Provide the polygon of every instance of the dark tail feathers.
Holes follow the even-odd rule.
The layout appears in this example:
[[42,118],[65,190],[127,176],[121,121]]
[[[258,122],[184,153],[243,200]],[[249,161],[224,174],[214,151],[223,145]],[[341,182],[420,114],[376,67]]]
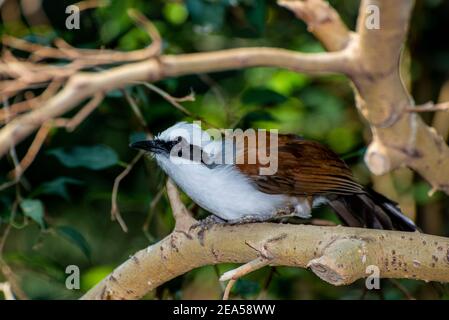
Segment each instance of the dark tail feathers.
[[366,190],[366,193],[351,195],[345,195],[339,196],[335,199],[329,202],[330,205],[346,225],[354,227],[363,227],[375,229],[397,230],[404,231],[414,231],[418,230],[413,221],[403,214],[396,203],[390,200],[384,196],[372,190]]

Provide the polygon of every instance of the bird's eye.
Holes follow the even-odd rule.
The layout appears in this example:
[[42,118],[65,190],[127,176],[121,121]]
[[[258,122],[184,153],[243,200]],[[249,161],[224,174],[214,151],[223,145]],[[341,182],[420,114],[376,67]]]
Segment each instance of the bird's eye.
[[181,142],[183,138],[180,136],[179,135],[176,139],[177,142]]

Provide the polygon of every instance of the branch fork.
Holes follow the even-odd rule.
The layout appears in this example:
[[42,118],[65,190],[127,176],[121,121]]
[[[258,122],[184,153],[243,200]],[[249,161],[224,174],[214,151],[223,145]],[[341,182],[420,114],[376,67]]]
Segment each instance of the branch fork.
[[255,259],[250,261],[235,269],[225,272],[219,279],[220,282],[229,281],[224,291],[223,300],[228,300],[229,298],[230,292],[236,281],[240,278],[250,273],[266,266],[270,264],[274,257],[267,247],[269,243],[283,239],[278,237],[266,240],[262,244],[258,245],[252,245],[250,241],[245,241],[245,244],[252,248],[257,252],[259,256]]
[[[413,100],[401,80],[399,66],[401,52],[406,35],[414,1],[404,0],[365,0],[361,2],[356,33],[348,30],[335,10],[322,0],[278,1],[306,22],[310,30],[330,52],[307,54],[276,48],[243,48],[201,53],[174,55],[160,55],[161,39],[155,28],[136,12],[130,12],[131,16],[145,26],[153,40],[149,48],[134,52],[126,53],[97,50],[85,52],[60,43],[57,48],[32,47],[21,41],[12,41],[9,45],[47,58],[70,57],[71,63],[64,66],[56,66],[40,62],[19,60],[6,52],[0,64],[0,75],[6,79],[0,85],[4,97],[8,98],[35,86],[48,86],[49,95],[44,98],[27,95],[32,101],[11,107],[13,117],[0,130],[0,157],[6,155],[11,148],[39,129],[26,158],[33,160],[48,131],[48,124],[100,92],[118,89],[137,82],[156,81],[170,77],[263,66],[280,68],[313,74],[343,73],[353,81],[357,107],[372,129],[373,138],[365,159],[372,173],[383,174],[405,164],[423,176],[433,187],[449,194],[449,149],[444,140],[415,114],[421,111],[441,111],[447,109],[447,104],[425,108],[413,108]],[[262,224],[215,227],[204,231],[206,236],[201,238],[189,231],[196,221],[185,207],[173,182],[169,179],[165,185],[176,223],[174,232],[149,248],[139,251],[84,296],[85,299],[135,299],[171,279],[196,267],[224,262],[245,263],[240,267],[223,274],[220,280],[230,280],[224,298],[228,298],[233,284],[239,277],[267,265],[282,265],[308,267],[322,279],[336,285],[348,284],[365,276],[365,263],[375,264],[380,268],[382,277],[419,279],[449,282],[449,239],[429,235],[349,228]],[[382,15],[380,30],[371,30],[365,27],[368,5],[377,4]],[[112,63],[122,64],[99,72],[81,72],[81,70]],[[83,120],[95,107],[91,105],[82,112],[75,125]],[[79,52],[87,54],[92,61],[79,58]],[[55,89],[49,90],[51,83],[58,83]],[[276,245],[265,248],[275,240]],[[254,259],[254,249],[259,255]],[[324,248],[319,244],[328,243]],[[64,123],[69,129],[74,127]]]
[[356,280],[365,273],[367,260],[366,245],[364,241],[360,239],[342,238],[333,241],[324,248],[320,257],[311,260],[307,265],[318,277],[327,282],[334,285],[342,285],[354,282]]

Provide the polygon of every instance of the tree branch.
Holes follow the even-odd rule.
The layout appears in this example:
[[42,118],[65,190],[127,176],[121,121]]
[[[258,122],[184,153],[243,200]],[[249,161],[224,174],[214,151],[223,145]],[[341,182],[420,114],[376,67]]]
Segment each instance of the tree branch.
[[[20,75],[14,91],[29,86],[29,78],[38,83],[70,76],[64,89],[43,104],[35,107],[27,113],[16,117],[0,130],[0,157],[5,155],[12,144],[17,144],[37,129],[48,119],[57,117],[74,108],[84,100],[98,92],[109,91],[137,81],[156,81],[169,77],[259,66],[267,66],[283,68],[298,72],[315,73],[344,73],[352,79],[356,95],[357,107],[371,125],[373,140],[366,153],[365,160],[371,171],[376,174],[383,174],[405,164],[423,176],[435,189],[449,193],[449,148],[438,134],[414,113],[407,112],[414,104],[400,77],[399,61],[413,4],[410,0],[387,1],[364,0],[361,4],[356,35],[349,32],[333,8],[321,0],[308,0],[303,2],[282,0],[280,4],[292,10],[308,24],[309,28],[329,50],[341,50],[327,53],[304,54],[282,49],[270,48],[243,48],[212,52],[153,57],[143,61],[128,64],[97,73],[75,72],[79,67],[69,65],[65,68],[32,64],[25,67],[25,62],[14,61],[0,66],[0,70],[12,76]],[[370,15],[369,6],[378,6],[380,15],[380,28],[367,28],[366,22]],[[13,85],[10,79],[2,84],[6,89]],[[24,76],[24,72],[33,76]]]
[[[307,0],[303,2],[294,1],[280,2],[307,23],[309,28],[330,52],[326,53],[305,54],[277,48],[245,48],[192,54],[152,56],[142,61],[130,63],[99,72],[79,72],[84,66],[76,61],[62,67],[20,61],[9,56],[5,63],[0,63],[0,74],[8,78],[0,86],[5,97],[31,86],[66,80],[65,87],[52,97],[42,102],[38,98],[28,112],[16,116],[0,130],[0,157],[4,156],[12,146],[20,142],[49,120],[54,119],[69,111],[90,97],[140,81],[156,81],[167,78],[196,73],[204,73],[260,66],[277,67],[305,73],[344,73],[353,81],[357,106],[371,127],[373,139],[364,158],[372,173],[382,174],[405,164],[419,173],[435,188],[449,193],[449,148],[432,127],[427,126],[415,112],[408,112],[415,105],[401,79],[399,64],[414,1],[404,0],[365,0],[361,3],[356,34],[348,31],[335,10],[321,0]],[[409,278],[449,282],[449,239],[423,234],[349,228],[294,225],[260,224],[233,226],[216,226],[206,230],[191,228],[195,221],[182,204],[177,189],[168,181],[167,191],[176,221],[175,231],[158,243],[138,252],[83,297],[87,299],[125,299],[138,298],[163,283],[194,268],[205,265],[229,262],[247,263],[234,271],[236,277],[265,264],[308,267],[324,280],[336,285],[348,284],[366,276],[366,265],[378,266],[382,278]],[[366,22],[370,15],[370,6],[378,6],[380,14],[380,28],[367,28]],[[28,110],[28,106],[19,106],[14,114]],[[264,258],[263,249],[270,252],[270,259]],[[263,250],[254,250],[248,243]]]
[[[357,108],[369,123],[373,136],[372,142],[366,151],[365,160],[371,172],[377,175],[384,174],[405,165],[416,171],[430,183],[434,190],[441,190],[449,194],[449,149],[444,140],[433,128],[426,125],[419,116],[409,110],[422,111],[414,108],[414,102],[403,83],[400,73],[400,59],[414,2],[409,0],[390,1],[386,0],[365,0],[361,2],[357,24],[357,35],[344,30],[344,26],[334,10],[321,0],[292,1],[280,1],[280,4],[288,8],[307,23],[309,28],[328,50],[346,49],[355,69],[348,74],[354,84]],[[368,19],[372,18],[374,8],[378,8],[380,20],[379,28],[368,27]],[[437,110],[447,108],[441,105]],[[321,32],[321,27],[328,32]]]
[[167,193],[172,210],[173,215],[176,221],[175,230],[176,231],[189,232],[190,228],[198,221],[193,218],[191,213],[190,213],[182,202],[180,198],[179,192],[175,185],[173,181],[169,178],[166,183]]
[[194,73],[212,72],[258,66],[269,66],[285,68],[300,72],[322,73],[343,72],[350,72],[350,66],[345,52],[331,53],[303,54],[282,49],[268,48],[242,48],[206,53],[200,53],[171,56],[162,56],[157,59],[153,58],[142,62],[132,63],[95,73],[79,72],[70,77],[64,89],[40,106],[27,113],[17,117],[4,126],[0,131],[0,157],[5,155],[12,144],[17,144],[41,126],[46,120],[58,117],[74,108],[84,100],[99,92],[104,92],[123,87],[127,84],[137,81],[155,81],[170,77]]
[[244,263],[257,259],[260,254],[246,243],[265,247],[270,253],[269,265],[279,265],[305,268],[309,266],[316,274],[329,283],[337,285],[344,285],[369,275],[366,271],[366,266],[373,265],[378,267],[382,278],[407,278],[431,281],[449,282],[449,239],[426,234],[341,227],[321,227],[315,226],[264,223],[240,225],[217,225],[205,231],[199,236],[201,230],[195,229],[187,233],[175,231],[159,242],[138,252],[113,271],[110,275],[84,295],[82,299],[137,299],[169,280],[200,266],[222,263]]
[[301,1],[297,0],[280,0],[277,4],[292,11],[298,18],[303,20],[308,25],[308,31],[314,34],[317,38],[325,47],[329,51],[336,51],[344,49],[349,43],[352,34],[348,29],[341,19],[338,13],[326,2],[322,0],[305,0]]
[[[365,0],[361,3],[357,31],[360,37],[358,46],[356,50],[358,71],[352,77],[356,90],[357,107],[369,122],[373,135],[373,140],[369,147],[364,159],[372,173],[380,175],[404,165],[410,167],[426,179],[435,190],[441,190],[449,194],[449,148],[433,128],[426,125],[419,116],[414,113],[407,112],[408,108],[414,105],[413,100],[402,81],[399,68],[402,49],[407,33],[413,2],[408,0],[394,1],[383,0],[377,1]],[[380,29],[368,29],[365,24],[369,14],[368,6],[378,6],[380,14]],[[382,63],[379,63],[379,57],[382,57]]]

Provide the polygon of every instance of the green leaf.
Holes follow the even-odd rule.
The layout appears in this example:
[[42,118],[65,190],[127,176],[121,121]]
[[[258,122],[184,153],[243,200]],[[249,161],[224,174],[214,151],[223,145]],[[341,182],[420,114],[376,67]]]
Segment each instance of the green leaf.
[[147,136],[145,132],[132,132],[130,135],[129,140],[130,144],[138,141],[147,140]]
[[258,34],[262,34],[264,30],[266,18],[266,5],[265,1],[260,0],[249,6],[249,9],[245,10],[246,12],[246,16],[251,25],[257,30]]
[[243,296],[241,297],[246,297],[257,294],[260,290],[260,286],[257,282],[250,280],[242,279],[238,279],[238,280],[235,284],[233,291],[234,293]]
[[327,142],[332,149],[339,154],[349,152],[358,142],[358,141],[352,129],[351,128],[345,127],[338,127],[331,129],[327,137]]
[[44,183],[36,190],[35,195],[40,194],[48,194],[57,195],[61,197],[66,200],[69,200],[70,198],[67,188],[67,185],[71,184],[74,185],[79,185],[83,184],[83,181],[76,179],[68,177],[59,177],[55,179]]
[[45,223],[43,218],[44,214],[44,210],[43,205],[41,201],[36,199],[24,199],[24,200],[20,202],[20,207],[25,216],[29,217],[37,223],[38,223],[41,228],[44,229],[45,227]]
[[275,91],[269,89],[263,88],[252,88],[245,91],[242,97],[242,103],[246,104],[265,105],[270,105],[279,104],[287,101],[287,98],[283,95]]
[[281,94],[288,96],[292,95],[293,91],[301,88],[305,86],[309,83],[309,77],[305,75],[297,73],[292,72],[287,70],[279,70],[269,79],[267,84],[269,88]]
[[[143,30],[138,28],[133,28],[120,38],[119,43],[119,48],[123,50],[128,51],[139,49],[143,47],[147,46],[150,41],[148,38],[148,34]],[[123,96],[123,92],[118,89],[107,92],[107,97],[118,98]]]
[[168,3],[164,6],[163,13],[166,19],[171,23],[175,25],[179,25],[185,22],[188,16],[188,12],[184,4],[182,3],[170,3],[172,2]]
[[107,276],[114,270],[113,266],[106,265],[102,265],[100,266],[96,266],[90,269],[83,273],[81,280],[81,286],[84,291],[86,291],[93,287]]
[[194,23],[200,25],[204,27],[209,31],[217,30],[221,28],[224,23],[226,3],[221,1],[216,1],[212,2],[205,0],[186,0],[186,5],[189,13]]
[[54,156],[65,166],[71,168],[78,167],[82,167],[94,170],[101,170],[116,165],[119,161],[118,157],[115,151],[108,146],[100,145],[84,147],[75,147],[67,149],[63,148],[54,149],[47,152],[49,154]]
[[57,234],[64,238],[70,242],[78,247],[89,260],[91,259],[91,249],[89,244],[82,234],[75,229],[69,226],[58,226],[56,229]]

